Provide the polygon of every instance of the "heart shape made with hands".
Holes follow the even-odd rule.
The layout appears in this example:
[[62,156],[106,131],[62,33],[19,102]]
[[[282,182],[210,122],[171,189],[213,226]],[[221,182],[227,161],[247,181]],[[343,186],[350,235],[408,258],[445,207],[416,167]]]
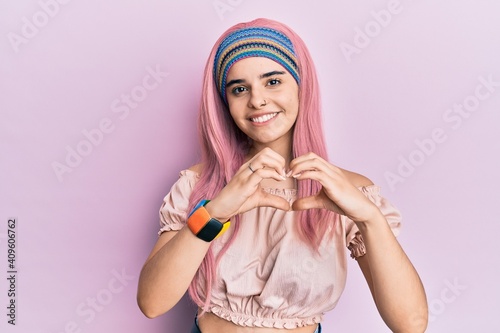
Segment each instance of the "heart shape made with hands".
[[291,203],[280,197],[264,191],[256,191],[249,197],[251,204],[243,205],[248,208],[262,206],[272,207],[283,210],[299,211],[313,209],[325,209],[362,221],[366,220],[376,212],[374,205],[359,189],[357,184],[370,183],[366,177],[341,169],[315,154],[311,152],[295,158],[290,162],[288,171],[281,171],[285,164],[284,158],[270,149],[266,148],[255,155],[253,159],[242,165],[239,171],[239,176],[245,176],[248,182],[253,185],[253,189],[265,187],[269,183],[265,180],[284,181],[293,177],[296,181],[309,180],[318,182],[321,186],[317,193],[306,197],[297,198]]
[[278,195],[267,192],[266,190],[262,188],[261,195],[258,206],[271,207],[286,211],[299,211],[313,209],[325,209],[337,212],[342,215],[345,215],[344,211],[337,206],[326,194],[322,188],[317,194],[310,196],[299,198],[293,201],[291,205],[286,199]]

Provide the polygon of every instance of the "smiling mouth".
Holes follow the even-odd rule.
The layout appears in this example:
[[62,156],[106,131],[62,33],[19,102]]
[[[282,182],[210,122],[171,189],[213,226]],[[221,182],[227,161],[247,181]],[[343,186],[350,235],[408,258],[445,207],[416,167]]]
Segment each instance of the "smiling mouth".
[[274,113],[267,114],[259,117],[254,118],[250,118],[251,121],[255,123],[262,123],[267,121],[277,116],[278,114],[278,112],[274,112]]

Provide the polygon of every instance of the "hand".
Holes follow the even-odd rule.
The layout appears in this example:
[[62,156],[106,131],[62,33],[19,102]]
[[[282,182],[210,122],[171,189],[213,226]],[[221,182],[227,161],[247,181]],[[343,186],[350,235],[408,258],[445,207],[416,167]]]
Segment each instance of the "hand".
[[[281,197],[267,193],[263,189],[260,184],[263,179],[274,179],[278,181],[282,181],[286,179],[284,170],[285,164],[284,158],[270,148],[265,148],[254,156],[251,160],[242,165],[230,181],[220,192],[215,198],[206,205],[206,208],[212,216],[222,221],[226,221],[235,215],[243,213],[256,207],[272,207],[286,211],[290,210],[290,205],[288,201]],[[250,171],[249,165],[254,171]]]
[[292,210],[304,210],[314,208],[322,208],[330,210],[346,216],[356,222],[364,222],[370,220],[375,216],[380,213],[377,207],[355,186],[354,186],[341,169],[329,163],[320,157],[313,153],[309,153],[294,159],[290,164],[290,169],[289,173],[293,177],[299,180],[309,179],[318,181],[322,185],[322,189],[316,194],[311,196],[297,199],[292,206]]

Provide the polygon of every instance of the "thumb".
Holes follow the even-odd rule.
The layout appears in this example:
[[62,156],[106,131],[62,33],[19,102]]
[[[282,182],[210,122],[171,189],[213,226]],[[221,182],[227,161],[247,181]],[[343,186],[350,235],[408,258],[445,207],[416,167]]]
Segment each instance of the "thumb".
[[337,204],[330,200],[325,199],[326,196],[321,194],[313,196],[306,197],[297,199],[292,205],[292,210],[297,211],[317,208],[318,209],[325,209],[336,212],[341,215],[346,215],[345,213]]
[[287,211],[291,210],[290,209],[290,204],[288,201],[281,197],[276,195],[270,194],[266,192],[262,192],[262,198],[261,198],[259,206],[266,207],[271,207],[282,210]]
[[317,196],[310,196],[306,197],[300,198],[294,201],[292,205],[292,210],[297,211],[312,209],[317,208],[324,208],[324,205],[318,200]]

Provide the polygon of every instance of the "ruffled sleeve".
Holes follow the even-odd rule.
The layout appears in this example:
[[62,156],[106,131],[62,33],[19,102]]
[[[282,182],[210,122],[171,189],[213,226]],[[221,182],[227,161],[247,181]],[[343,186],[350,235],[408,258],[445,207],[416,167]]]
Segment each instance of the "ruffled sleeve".
[[160,228],[158,235],[166,231],[177,231],[183,228],[186,223],[187,215],[187,211],[189,203],[189,198],[199,175],[191,170],[184,170],[180,172],[179,178],[173,185],[169,193],[165,197],[159,212],[160,220]]
[[[401,223],[401,215],[398,209],[392,205],[389,201],[380,195],[380,187],[373,185],[358,188],[366,195],[366,197],[370,200],[377,206],[386,218],[391,229],[395,236],[399,234]],[[366,254],[366,248],[361,234],[355,223],[350,219],[344,216],[341,217],[345,219],[346,241],[347,247],[351,253],[351,257],[355,259]]]

